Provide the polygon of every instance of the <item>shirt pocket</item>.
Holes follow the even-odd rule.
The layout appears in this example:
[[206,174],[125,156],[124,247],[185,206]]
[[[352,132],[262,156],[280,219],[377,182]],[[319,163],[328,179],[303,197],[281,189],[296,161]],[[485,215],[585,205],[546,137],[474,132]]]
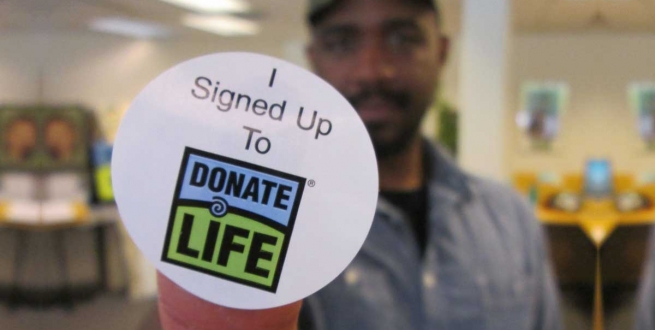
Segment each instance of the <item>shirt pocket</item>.
[[536,298],[535,281],[534,277],[524,276],[512,279],[500,279],[502,283],[495,283],[492,280],[487,283],[482,283],[484,288],[483,301],[485,311],[485,317],[488,330],[503,330],[507,329],[526,330],[530,329],[531,319],[535,309]]
[[475,274],[461,267],[452,266],[448,267],[444,267],[439,270],[439,279],[438,288],[440,297],[440,304],[441,308],[438,308],[442,320],[444,320],[446,329],[482,329],[483,319],[483,310],[481,292]]
[[[396,289],[387,272],[369,268],[362,268],[355,266],[351,266],[344,273],[341,279],[346,287],[345,295],[349,296],[348,301],[352,302],[342,312],[346,319],[359,319],[355,322],[350,323],[359,323],[358,329],[394,330],[399,329],[414,329],[413,323],[412,308],[417,307],[400,294]],[[338,329],[352,329],[346,327]]]
[[378,306],[381,308],[387,308],[393,306],[395,300],[392,292],[390,283],[387,274],[376,270],[368,269],[364,269],[357,267],[349,267],[344,273],[343,280],[350,289],[351,293],[355,295],[367,305],[372,306]]

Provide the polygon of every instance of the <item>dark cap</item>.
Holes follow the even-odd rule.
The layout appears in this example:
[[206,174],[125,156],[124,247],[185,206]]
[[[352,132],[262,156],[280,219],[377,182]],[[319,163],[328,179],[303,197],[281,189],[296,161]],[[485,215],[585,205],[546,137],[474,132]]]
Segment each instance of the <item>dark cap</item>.
[[[308,0],[307,12],[307,16],[310,24],[315,25],[326,12],[341,1],[344,0]],[[427,5],[433,8],[437,14],[438,19],[440,16],[440,12],[439,7],[438,0],[408,0],[414,2],[418,4],[422,4]]]

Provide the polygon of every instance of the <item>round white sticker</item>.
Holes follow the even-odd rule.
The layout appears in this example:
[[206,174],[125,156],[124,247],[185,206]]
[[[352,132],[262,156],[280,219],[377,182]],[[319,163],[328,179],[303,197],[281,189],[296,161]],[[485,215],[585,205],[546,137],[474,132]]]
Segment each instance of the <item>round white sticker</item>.
[[112,165],[113,186],[120,214],[132,239],[159,271],[192,294],[219,305],[244,309],[272,308],[300,300],[324,287],[343,271],[359,251],[372,224],[378,194],[378,176],[374,150],[364,125],[348,101],[327,83],[306,70],[278,59],[250,53],[223,53],[200,57],[175,66],[152,81],[135,99],[122,121],[115,142]]

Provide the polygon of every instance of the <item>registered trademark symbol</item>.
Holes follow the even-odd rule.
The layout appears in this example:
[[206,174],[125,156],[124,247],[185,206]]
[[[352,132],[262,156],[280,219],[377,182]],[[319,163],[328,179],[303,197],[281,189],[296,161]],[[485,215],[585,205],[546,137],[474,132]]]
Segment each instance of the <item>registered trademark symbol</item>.
[[316,184],[317,183],[313,180],[309,180],[307,184],[308,184],[309,187],[314,187]]

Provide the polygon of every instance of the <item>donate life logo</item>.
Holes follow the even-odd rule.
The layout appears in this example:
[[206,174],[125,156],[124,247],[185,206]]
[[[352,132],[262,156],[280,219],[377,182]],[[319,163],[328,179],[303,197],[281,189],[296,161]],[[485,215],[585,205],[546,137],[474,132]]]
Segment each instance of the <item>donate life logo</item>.
[[306,179],[260,166],[186,147],[178,179],[162,255],[162,261],[252,287],[275,293],[278,285],[291,235],[305,185]]

